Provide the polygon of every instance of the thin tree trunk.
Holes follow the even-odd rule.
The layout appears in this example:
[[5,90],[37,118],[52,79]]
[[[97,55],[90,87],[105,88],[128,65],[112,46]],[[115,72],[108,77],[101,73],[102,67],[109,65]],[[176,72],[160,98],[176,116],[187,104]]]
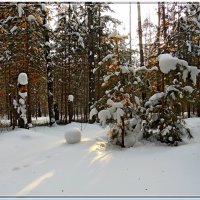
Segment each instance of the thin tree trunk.
[[144,64],[144,60],[143,47],[142,36],[142,32],[141,17],[141,13],[140,4],[141,3],[137,2],[138,17],[138,29],[139,43],[140,58],[140,66],[143,66]]
[[[157,36],[157,43],[156,44],[158,49],[157,52],[157,58],[160,54],[160,24],[161,26],[160,20],[161,16],[160,7],[160,2],[158,2],[158,21]],[[161,91],[160,78],[160,73],[158,70],[157,75],[157,91]]]
[[[89,109],[91,109],[91,107],[95,102],[95,76],[93,72],[94,66],[94,61],[95,63],[94,56],[94,48],[95,50],[94,43],[94,21],[93,23],[94,18],[94,14],[93,12],[94,6],[92,2],[88,2],[87,4],[86,2],[87,7],[88,17],[88,28],[89,32],[88,35],[88,54],[89,72]],[[91,122],[92,123],[94,122],[94,118]]]
[[132,17],[131,5],[132,5],[130,2],[129,9],[129,24],[130,30],[129,28],[130,40],[130,65],[132,62],[132,30],[131,32],[132,26],[132,19],[131,21]]
[[[138,18],[138,29],[139,43],[140,59],[140,66],[141,68],[144,64],[144,58],[143,47],[142,36],[142,32],[141,17],[141,13],[140,4],[141,3],[137,2]],[[146,93],[144,90],[142,93],[142,99],[144,103],[146,97]],[[144,78],[143,76],[142,78]]]
[[45,41],[45,57],[47,69],[47,86],[48,102],[49,120],[49,125],[52,126],[55,122],[54,102],[53,91],[53,68],[50,54],[49,39],[49,31],[47,27],[46,28],[47,22],[47,13],[42,7],[43,21],[43,33]]

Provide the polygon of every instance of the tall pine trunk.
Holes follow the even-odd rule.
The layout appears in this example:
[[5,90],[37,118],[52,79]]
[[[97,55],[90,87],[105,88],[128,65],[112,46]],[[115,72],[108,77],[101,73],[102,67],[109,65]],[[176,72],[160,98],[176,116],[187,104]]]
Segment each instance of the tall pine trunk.
[[137,2],[138,17],[138,29],[139,43],[140,60],[140,66],[143,66],[144,64],[144,60],[143,47],[142,36],[142,32],[141,17],[141,13],[140,4],[141,3]]
[[[139,44],[140,60],[140,66],[141,68],[144,64],[144,56],[143,49],[142,34],[142,30],[141,19],[141,15],[140,2],[137,2],[138,18],[138,28]],[[146,96],[146,91],[143,91],[142,94],[142,99],[144,103]],[[144,78],[143,76],[142,78]]]
[[[157,43],[156,41],[157,49],[157,58],[160,54],[160,24],[161,26],[160,20],[161,16],[160,7],[160,2],[158,2],[158,20],[157,35]],[[160,73],[158,70],[157,75],[157,91],[161,91],[160,77]]]
[[49,30],[47,26],[47,14],[46,10],[42,8],[43,20],[43,34],[45,42],[45,57],[47,69],[47,85],[48,103],[49,119],[49,123],[51,127],[55,122],[54,102],[53,91],[53,69],[50,52],[49,39]]

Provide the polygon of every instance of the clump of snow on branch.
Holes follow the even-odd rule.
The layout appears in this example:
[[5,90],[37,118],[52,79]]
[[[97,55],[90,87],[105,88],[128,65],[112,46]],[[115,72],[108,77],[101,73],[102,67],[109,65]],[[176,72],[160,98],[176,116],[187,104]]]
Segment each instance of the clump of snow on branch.
[[35,22],[36,20],[36,19],[33,15],[29,15],[27,18],[29,22]]
[[15,25],[10,31],[12,34],[18,29],[17,25],[16,27]]
[[176,68],[176,66],[178,62],[178,58],[174,57],[173,57],[169,54],[162,54],[158,56],[159,66],[162,73],[167,74],[172,70],[175,70]]
[[109,110],[101,110],[98,114],[98,116],[100,123],[102,126],[102,127],[106,127],[106,121],[109,119],[111,119],[111,114]]
[[22,94],[19,90],[18,94],[24,99],[27,97],[27,92],[23,92]]
[[26,73],[20,73],[18,77],[18,84],[24,85],[28,84],[28,78]]
[[113,33],[111,33],[108,37],[108,39],[115,39],[122,40],[127,38],[127,36],[125,35],[121,35],[116,31],[118,30],[114,30]]
[[190,73],[190,78],[193,82],[194,87],[195,86],[197,81],[197,77],[200,72],[200,70],[195,66],[188,66],[183,72],[183,77],[182,77],[185,82],[188,77]]
[[18,105],[18,104],[16,100],[17,99],[13,99],[13,105],[14,109],[17,109]]
[[149,99],[150,100],[145,103],[145,107],[149,106],[153,106],[158,104],[162,97],[163,98],[165,95],[165,93],[164,92],[158,93],[157,93],[150,97]]
[[90,115],[89,119],[91,120],[93,117],[94,116],[98,114],[98,112],[96,108],[94,108],[90,111]]
[[195,90],[190,86],[186,86],[182,89],[185,91],[189,93],[190,94]]
[[26,5],[22,3],[20,3],[16,6],[18,6],[18,13],[19,17],[22,17],[23,13],[24,15],[24,10],[23,9]]
[[74,96],[72,95],[68,95],[68,101],[73,102],[74,100]]

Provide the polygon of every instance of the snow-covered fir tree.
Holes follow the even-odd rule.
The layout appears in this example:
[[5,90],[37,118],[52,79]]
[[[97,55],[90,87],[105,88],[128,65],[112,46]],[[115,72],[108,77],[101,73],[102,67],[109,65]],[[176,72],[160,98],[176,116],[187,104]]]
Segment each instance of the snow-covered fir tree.
[[106,71],[102,85],[105,90],[105,95],[97,101],[90,113],[90,118],[98,114],[100,124],[104,127],[109,124],[108,139],[113,144],[117,144],[123,147],[128,147],[133,146],[135,142],[141,135],[140,135],[142,123],[143,108],[141,100],[142,96],[138,94],[144,89],[144,85],[143,80],[139,79],[139,74],[149,71],[158,70],[156,68],[149,70],[146,67],[136,68],[133,66],[128,65],[128,57],[125,52],[126,47],[124,42],[125,36],[120,36],[116,30],[108,36],[108,40],[112,43],[113,47],[113,51],[101,60],[103,61],[99,63],[100,67]]
[[176,145],[182,141],[182,137],[185,135],[192,137],[189,130],[185,127],[182,114],[182,104],[190,100],[192,97],[197,81],[197,77],[200,72],[197,68],[193,66],[189,66],[185,60],[179,59],[168,54],[162,54],[158,56],[160,70],[163,74],[164,78],[164,90],[156,93],[150,97],[148,101],[145,103],[146,113],[146,118],[143,129],[144,138],[153,138],[165,143]]

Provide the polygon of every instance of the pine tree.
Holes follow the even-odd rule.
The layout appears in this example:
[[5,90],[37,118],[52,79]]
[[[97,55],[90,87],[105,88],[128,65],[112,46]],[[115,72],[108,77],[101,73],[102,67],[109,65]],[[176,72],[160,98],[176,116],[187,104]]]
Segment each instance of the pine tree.
[[143,112],[142,101],[139,96],[141,92],[144,85],[143,81],[139,78],[139,74],[144,73],[149,70],[144,66],[137,69],[133,66],[129,66],[129,54],[124,54],[126,47],[124,41],[125,36],[120,36],[116,31],[108,36],[108,41],[114,46],[113,52],[104,57],[100,63],[100,67],[104,69],[106,73],[103,78],[104,78],[104,83],[103,81],[102,86],[105,90],[105,95],[100,99],[96,103],[90,113],[90,118],[97,114],[101,125],[104,127],[108,124],[110,128],[108,134],[109,141],[113,144],[117,144],[123,147],[128,147],[133,146],[135,142],[141,131],[142,115],[144,114]]
[[188,66],[188,63],[184,60],[173,57],[169,54],[160,54],[158,58],[160,70],[164,74],[166,78],[164,82],[165,87],[163,91],[156,93],[152,96],[149,99],[145,104],[146,110],[146,123],[144,126],[144,137],[147,138],[152,137],[162,142],[175,145],[182,141],[182,136],[185,135],[192,137],[189,130],[185,127],[183,119],[181,115],[181,106],[183,102],[188,101],[191,97],[192,93],[194,92],[194,88],[190,85],[188,85],[191,81],[193,85],[196,85],[196,77],[199,73],[196,67]]

